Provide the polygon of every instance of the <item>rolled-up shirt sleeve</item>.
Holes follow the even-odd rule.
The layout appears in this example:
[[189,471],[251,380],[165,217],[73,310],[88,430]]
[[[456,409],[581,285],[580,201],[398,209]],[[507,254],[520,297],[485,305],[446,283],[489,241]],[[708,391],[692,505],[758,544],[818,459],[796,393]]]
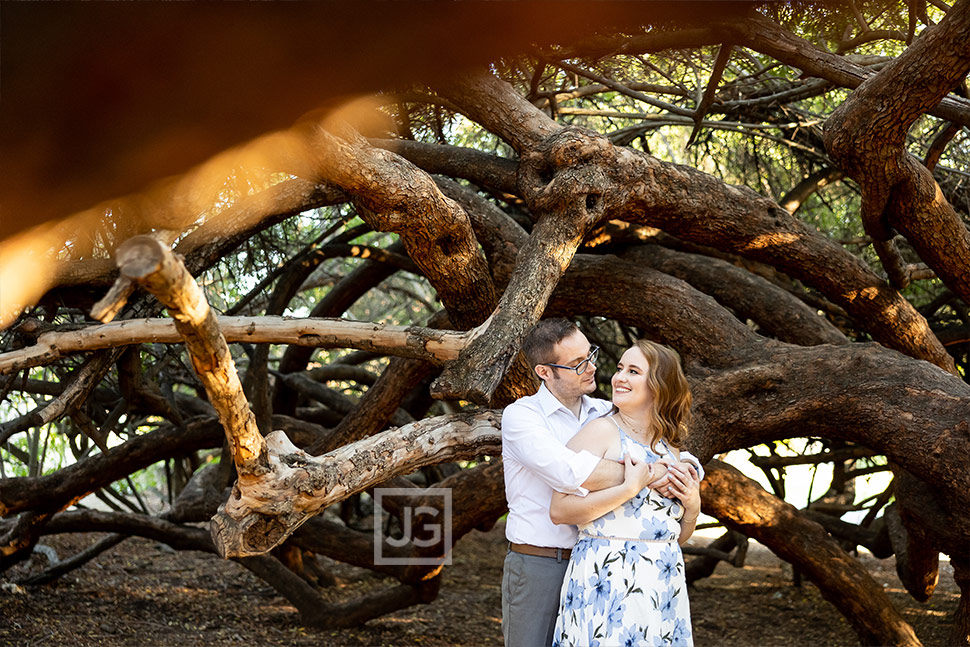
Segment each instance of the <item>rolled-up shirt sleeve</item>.
[[585,496],[589,493],[582,485],[592,473],[601,459],[587,451],[574,452],[565,446],[544,423],[541,413],[524,407],[511,406],[504,411],[502,423],[503,454],[517,461],[555,490],[567,494]]

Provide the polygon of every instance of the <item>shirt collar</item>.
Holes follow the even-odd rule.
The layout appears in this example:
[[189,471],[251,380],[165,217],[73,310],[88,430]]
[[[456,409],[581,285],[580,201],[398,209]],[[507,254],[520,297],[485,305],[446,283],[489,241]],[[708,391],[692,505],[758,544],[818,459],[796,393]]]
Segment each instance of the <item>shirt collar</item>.
[[[536,396],[544,415],[548,416],[560,409],[567,412],[572,416],[572,412],[552,394],[543,381]],[[581,399],[580,420],[585,419],[594,407],[594,399],[584,394]]]

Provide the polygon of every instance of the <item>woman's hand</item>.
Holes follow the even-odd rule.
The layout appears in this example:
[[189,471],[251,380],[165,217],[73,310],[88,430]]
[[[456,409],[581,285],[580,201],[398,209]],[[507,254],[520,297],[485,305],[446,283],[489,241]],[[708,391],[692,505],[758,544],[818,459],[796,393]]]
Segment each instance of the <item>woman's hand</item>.
[[650,483],[655,480],[653,465],[644,461],[639,461],[634,458],[627,452],[624,456],[624,464],[625,468],[623,485],[629,490],[631,498],[637,494]]
[[697,473],[692,465],[685,463],[677,463],[668,466],[669,485],[661,492],[669,497],[676,497],[685,508],[684,519],[696,519],[700,512],[700,500],[699,487],[700,481]]

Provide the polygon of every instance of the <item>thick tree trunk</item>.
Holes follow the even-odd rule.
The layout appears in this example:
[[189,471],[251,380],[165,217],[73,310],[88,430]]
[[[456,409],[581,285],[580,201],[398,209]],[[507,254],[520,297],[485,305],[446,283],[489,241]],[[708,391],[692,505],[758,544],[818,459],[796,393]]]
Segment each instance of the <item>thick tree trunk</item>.
[[[487,112],[476,116],[484,126],[520,140],[511,145],[537,152],[524,156],[520,171],[520,190],[534,212],[541,213],[544,206],[583,210],[584,204],[597,220],[615,218],[658,227],[689,241],[724,249],[774,266],[816,288],[852,315],[879,342],[918,358],[926,359],[955,374],[955,364],[920,314],[904,298],[868,269],[862,261],[811,230],[775,203],[744,187],[734,187],[695,169],[659,161],[649,155],[609,144],[605,138],[583,137],[574,129],[564,130],[524,100],[507,83],[475,77],[466,80],[467,95],[449,88],[451,98],[464,108],[470,100],[512,104],[536,111],[531,123],[535,132],[525,133],[521,124],[502,132],[501,126],[487,120],[495,115]],[[484,335],[475,345],[482,348],[489,344],[489,335]],[[530,305],[542,297],[541,292],[529,299]],[[524,254],[520,264],[525,265],[532,255]],[[541,133],[543,145],[534,141]],[[495,381],[491,375],[483,384]]]
[[841,611],[853,626],[863,645],[921,645],[912,628],[891,604],[882,589],[862,567],[853,559],[817,524],[802,517],[795,508],[767,492],[734,468],[717,460],[706,464],[707,474],[702,484],[702,500],[704,511],[715,516],[728,526],[763,543],[784,559],[795,565],[817,585],[822,595]]
[[934,106],[965,78],[970,65],[970,2],[963,0],[954,4],[940,23],[927,31],[884,69],[861,85],[832,114],[826,122],[826,146],[832,155],[863,189],[862,218],[867,233],[878,241],[891,240],[893,227],[903,233],[923,259],[943,282],[966,301],[970,301],[970,231],[953,208],[944,198],[931,172],[908,152],[906,137],[913,122],[928,109]]
[[953,560],[954,578],[961,591],[961,598],[957,609],[954,614],[953,623],[948,641],[949,645],[956,645],[965,646],[970,645],[970,559]]

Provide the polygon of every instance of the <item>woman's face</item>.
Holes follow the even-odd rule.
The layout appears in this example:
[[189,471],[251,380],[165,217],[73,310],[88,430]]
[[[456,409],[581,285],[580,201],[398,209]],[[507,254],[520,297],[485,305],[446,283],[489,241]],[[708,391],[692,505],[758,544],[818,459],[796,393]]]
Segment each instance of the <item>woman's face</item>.
[[614,404],[621,408],[640,408],[649,406],[652,402],[653,395],[647,383],[647,360],[638,347],[633,346],[622,355],[612,378],[613,395],[612,400]]

